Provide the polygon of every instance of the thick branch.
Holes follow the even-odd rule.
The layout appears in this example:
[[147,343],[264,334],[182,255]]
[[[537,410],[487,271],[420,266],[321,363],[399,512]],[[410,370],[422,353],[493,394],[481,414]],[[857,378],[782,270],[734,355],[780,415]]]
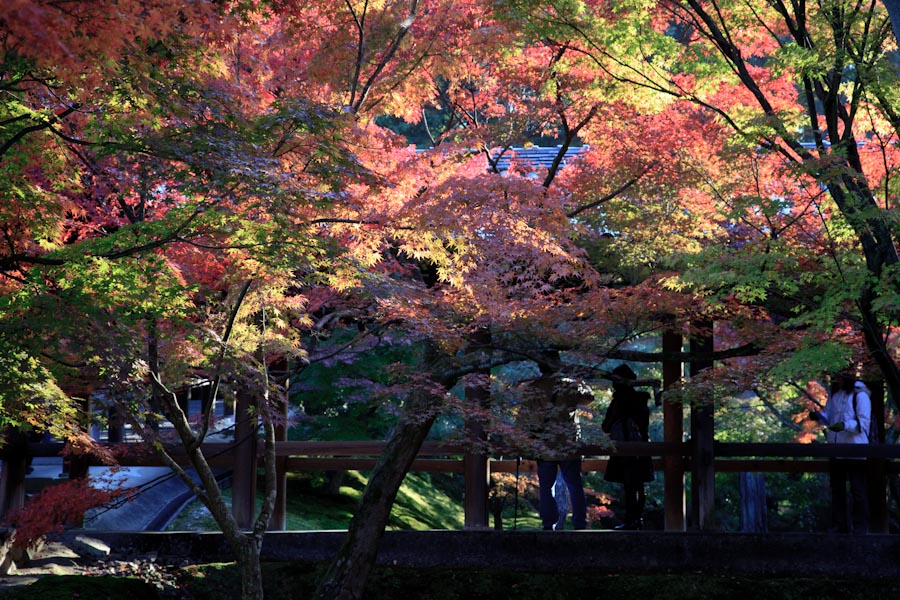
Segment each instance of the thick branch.
[[[118,251],[95,255],[98,258],[113,260],[129,257],[162,247],[173,242],[183,242],[181,234],[197,217],[204,208],[200,207],[169,234],[163,237],[144,244],[129,247]],[[70,259],[56,258],[26,254],[13,254],[0,259],[0,272],[18,269],[23,265],[59,266],[68,263]]]
[[607,194],[595,201],[578,207],[574,210],[568,213],[567,217],[571,219],[586,211],[602,205],[622,194],[634,185],[650,171],[658,163],[653,163],[645,168],[641,173],[630,179],[618,188]]
[[64,118],[78,109],[78,105],[74,105],[57,114],[52,120],[44,121],[21,129],[3,144],[0,148],[0,156],[5,155],[13,145],[30,133],[45,129],[52,128],[53,124]]
[[[375,69],[368,78],[359,94],[359,97],[351,105],[352,111],[357,112],[360,110],[376,80],[398,50],[403,40],[408,33],[413,23],[417,8],[418,0],[412,0],[410,6],[408,16],[400,25],[399,31],[389,47],[379,61]],[[357,78],[359,71],[360,65],[357,65]]]

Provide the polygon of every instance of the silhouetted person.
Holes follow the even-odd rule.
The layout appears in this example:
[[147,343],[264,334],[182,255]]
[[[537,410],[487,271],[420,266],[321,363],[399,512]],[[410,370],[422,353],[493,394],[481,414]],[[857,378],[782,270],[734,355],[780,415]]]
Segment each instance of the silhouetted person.
[[[649,423],[649,393],[635,390],[632,384],[636,379],[636,375],[631,368],[623,364],[613,370],[614,379],[612,399],[601,427],[614,441],[649,441],[648,431]],[[625,518],[623,523],[614,528],[623,530],[639,530],[643,528],[643,513],[646,501],[644,484],[654,479],[654,473],[651,456],[613,456],[609,459],[604,478],[610,482],[622,483],[624,487]]]
[[582,476],[582,457],[578,451],[576,416],[577,405],[588,404],[595,399],[587,385],[558,375],[559,361],[557,352],[545,353],[546,362],[540,361],[541,377],[530,384],[525,393],[526,397],[522,408],[525,426],[533,441],[539,484],[539,513],[544,530],[553,530],[560,515],[552,491],[559,471],[568,490],[572,513],[572,525],[575,530],[586,529],[586,505]]

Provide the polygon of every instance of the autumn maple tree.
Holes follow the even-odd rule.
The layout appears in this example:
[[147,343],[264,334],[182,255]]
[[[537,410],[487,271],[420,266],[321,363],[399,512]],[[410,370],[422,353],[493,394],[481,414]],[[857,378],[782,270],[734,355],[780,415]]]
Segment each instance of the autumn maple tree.
[[[717,319],[718,359],[744,355],[737,376],[730,361],[693,382],[695,394],[726,393],[806,378],[862,357],[876,365],[895,399],[900,387],[893,347],[896,253],[893,237],[897,137],[896,74],[887,12],[881,4],[749,2],[326,0],[318,2],[67,2],[13,0],[3,8],[0,121],[0,287],[0,388],[3,424],[49,429],[60,438],[84,440],[86,423],[78,416],[85,389],[123,415],[208,506],[242,564],[243,597],[263,597],[258,557],[274,503],[275,428],[283,426],[288,379],[316,357],[317,343],[337,327],[361,346],[392,338],[415,350],[416,365],[398,365],[386,390],[403,408],[340,551],[316,593],[323,598],[360,598],[400,483],[439,412],[462,406],[449,391],[461,382],[485,389],[493,365],[539,359],[547,347],[567,353],[566,368],[586,377],[602,376],[606,359],[659,361],[661,354],[634,350],[635,342]],[[223,499],[202,450],[213,415],[191,422],[177,403],[177,391],[199,379],[245,402],[236,419],[262,428],[266,500],[251,524],[239,523]],[[547,139],[559,147],[550,169],[535,170],[514,149]],[[179,446],[201,479],[196,484],[172,451]],[[401,133],[414,131],[429,147],[414,148]],[[482,418],[484,406],[461,404],[470,417]]]
[[[269,361],[298,355],[293,326],[305,323],[301,297],[291,291],[306,281],[340,283],[367,252],[348,247],[345,270],[332,255],[326,272],[318,266],[332,239],[320,232],[338,172],[344,177],[358,170],[339,148],[341,131],[348,127],[340,112],[302,99],[281,100],[261,88],[227,58],[244,53],[239,19],[206,2],[186,7],[178,3],[136,4],[120,13],[105,3],[69,3],[64,10],[49,3],[24,3],[4,15],[4,64],[7,86],[2,163],[5,176],[2,337],[18,367],[3,391],[4,423],[46,429],[67,440],[84,440],[88,424],[76,413],[81,389],[98,390],[102,401],[123,412],[135,432],[158,450],[170,466],[210,508],[233,547],[240,566],[245,597],[262,597],[258,554],[274,503],[274,431],[284,386],[268,374]],[[266,501],[246,532],[227,506],[200,447],[209,431],[210,415],[192,424],[177,403],[176,391],[199,377],[209,381],[213,389],[239,389],[254,408],[238,420],[262,417],[268,471]],[[175,437],[201,481],[196,484],[170,452]],[[55,39],[55,44],[37,43],[40,35]]]

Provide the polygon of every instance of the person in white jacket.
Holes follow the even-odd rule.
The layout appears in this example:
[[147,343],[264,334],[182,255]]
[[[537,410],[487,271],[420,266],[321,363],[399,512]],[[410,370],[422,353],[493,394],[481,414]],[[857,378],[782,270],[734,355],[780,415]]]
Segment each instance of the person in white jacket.
[[[828,443],[845,444],[868,444],[871,419],[871,401],[869,389],[852,374],[842,373],[834,379],[831,395],[825,408],[820,412],[810,411],[810,418],[825,425],[825,436]],[[832,499],[832,530],[839,532],[864,534],[868,532],[869,516],[865,457],[848,458],[830,458],[829,470]],[[847,486],[849,482],[851,504],[847,497]]]

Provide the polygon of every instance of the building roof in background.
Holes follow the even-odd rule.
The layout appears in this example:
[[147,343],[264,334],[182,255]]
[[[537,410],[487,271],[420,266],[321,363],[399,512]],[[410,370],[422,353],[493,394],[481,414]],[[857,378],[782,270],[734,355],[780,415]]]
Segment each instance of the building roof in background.
[[[520,167],[530,171],[537,172],[549,168],[561,149],[561,146],[530,146],[528,147],[511,147],[505,150],[500,157],[498,164],[498,169],[501,174],[506,173],[509,169],[510,164],[514,159]],[[587,149],[587,146],[574,146],[567,149],[560,167],[563,167],[578,154]],[[495,149],[491,151],[492,158],[496,158],[500,153],[500,149]]]

